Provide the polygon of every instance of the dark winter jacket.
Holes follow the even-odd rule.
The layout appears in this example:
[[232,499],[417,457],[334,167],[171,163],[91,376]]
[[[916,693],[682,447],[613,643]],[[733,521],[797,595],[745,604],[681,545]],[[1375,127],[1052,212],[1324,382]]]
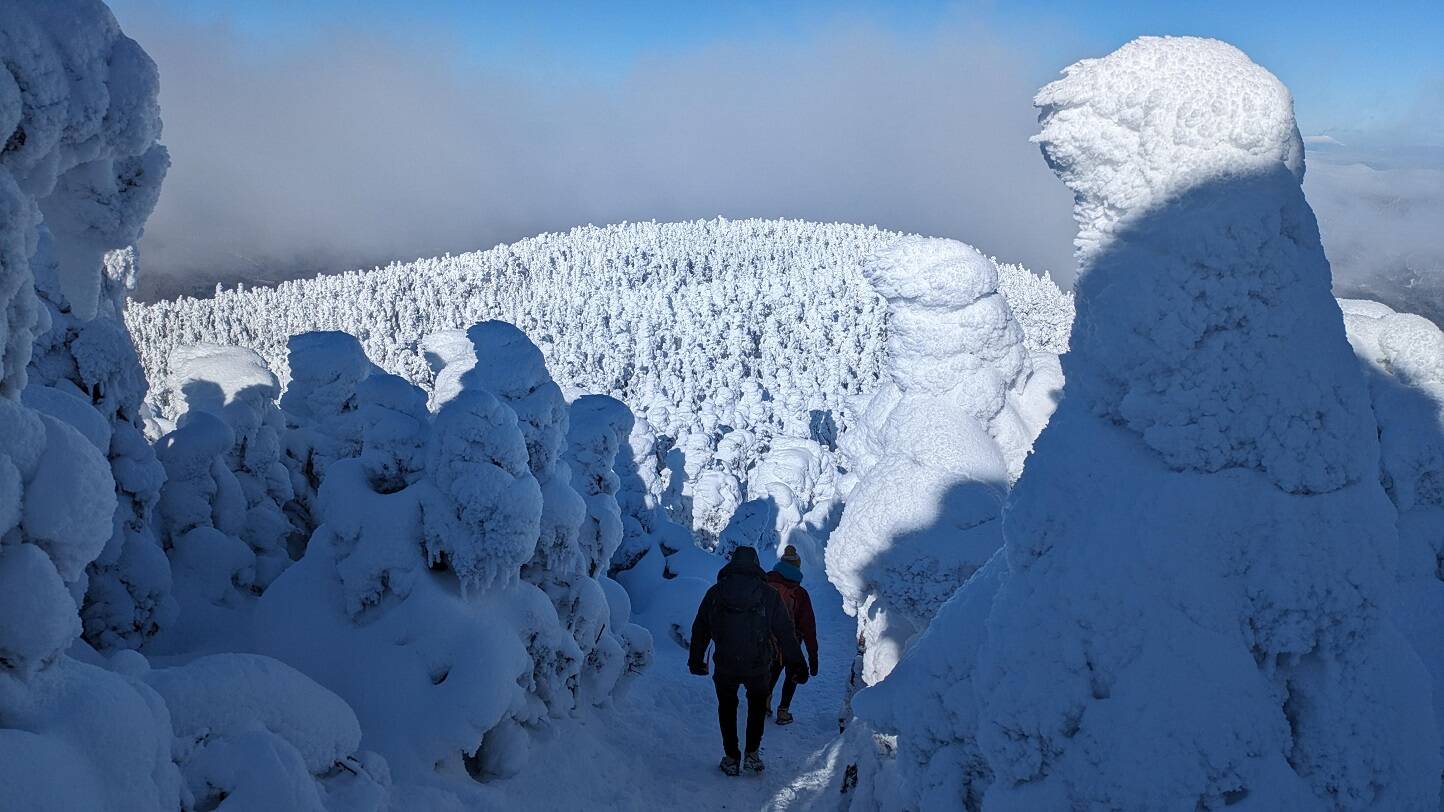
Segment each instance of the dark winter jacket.
[[721,645],[728,645],[729,629],[713,628],[719,624],[749,623],[752,618],[765,625],[761,631],[770,640],[764,639],[760,650],[734,651],[718,650],[713,657],[719,675],[749,677],[769,671],[776,657],[780,655],[789,673],[800,674],[806,679],[805,664],[790,616],[777,591],[768,587],[755,550],[749,547],[740,547],[733,553],[732,560],[719,571],[716,583],[705,594],[693,625],[688,666],[696,673],[706,673],[706,655],[710,644],[715,640]]
[[806,646],[809,662],[816,664],[818,656],[818,642],[815,616],[808,591],[800,584],[801,574],[795,568],[779,564],[777,568],[767,574],[767,581],[781,596],[784,604],[791,613],[795,632],[800,641]]

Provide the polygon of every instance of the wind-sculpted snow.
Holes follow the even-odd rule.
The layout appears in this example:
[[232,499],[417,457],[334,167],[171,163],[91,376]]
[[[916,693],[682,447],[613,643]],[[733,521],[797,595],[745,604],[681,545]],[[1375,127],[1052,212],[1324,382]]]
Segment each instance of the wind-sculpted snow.
[[[526,765],[532,737],[555,719],[606,701],[651,660],[651,635],[630,620],[630,602],[604,570],[621,540],[620,478],[611,472],[633,420],[621,403],[600,397],[582,398],[571,457],[584,467],[575,472],[568,464],[569,408],[530,341],[511,325],[493,322],[476,325],[439,355],[436,412],[428,412],[426,394],[397,376],[376,372],[354,342],[335,334],[298,336],[291,345],[305,352],[308,385],[281,400],[298,411],[287,414],[294,447],[322,448],[329,437],[304,441],[315,429],[307,414],[339,414],[359,445],[317,469],[319,486],[312,513],[319,523],[300,559],[263,592],[254,614],[258,647],[311,677],[351,704],[361,725],[364,745],[383,755],[397,779],[390,796],[434,804],[468,799],[478,792],[475,782],[511,775]],[[572,487],[585,487],[587,502]]]
[[[1331,381],[1338,351],[1299,353],[1297,347],[1338,345],[1336,319],[1300,319],[1299,312],[1337,310],[1329,294],[1329,275],[1312,214],[1302,203],[1303,152],[1287,89],[1235,49],[1185,49],[1168,39],[1142,39],[1120,50],[1116,58],[1080,62],[1038,94],[1043,130],[1036,138],[1050,164],[1075,195],[1080,263],[1098,266],[1091,285],[1101,299],[1075,329],[1071,350],[1097,360],[1074,388],[1099,414],[1132,428],[1175,469],[1213,471],[1239,466],[1261,470],[1290,492],[1326,492],[1360,480],[1370,469],[1365,394]],[[1094,261],[1103,249],[1116,259],[1105,266]],[[1173,88],[1166,104],[1154,98],[1161,88]],[[1226,228],[1231,240],[1211,239]]]
[[146,682],[164,698],[177,740],[177,756],[197,807],[243,803],[254,808],[324,811],[330,807],[376,812],[385,809],[389,777],[384,764],[370,754],[356,755],[362,734],[355,715],[345,702],[291,667],[270,658],[247,654],[219,654],[197,659],[183,666],[151,670],[143,674]]
[[245,501],[244,520],[239,535],[256,554],[256,587],[264,589],[289,562],[286,543],[294,531],[282,508],[294,497],[290,475],[283,462],[282,439],[286,431],[285,421],[276,404],[280,385],[258,354],[241,348],[210,345],[193,345],[179,349],[171,362],[172,377],[166,387],[182,412],[182,422],[191,413],[206,412],[220,418],[231,430],[233,442],[223,455],[226,466],[235,476]]
[[[858,425],[842,437],[859,482],[849,490],[841,521],[826,548],[827,574],[843,597],[845,611],[857,617],[860,655],[850,678],[852,688],[878,683],[890,673],[904,650],[947,600],[1002,543],[1000,512],[1008,484],[1019,474],[1037,431],[1047,420],[1053,402],[1029,388],[1057,389],[1059,381],[1042,358],[1036,380],[1022,333],[998,287],[995,264],[967,245],[949,240],[905,237],[864,266],[868,279],[887,303],[889,321],[883,383],[862,410]],[[1039,414],[1023,415],[1041,404]],[[852,716],[844,706],[843,722]]]
[[[79,634],[105,646],[138,645],[164,615],[166,573],[140,528],[155,490],[154,464],[136,435],[143,387],[119,325],[105,283],[103,255],[136,240],[155,200],[167,160],[159,135],[156,68],[101,3],[83,0],[7,3],[0,15],[0,336],[0,591],[0,800],[0,809],[181,808],[182,790],[162,702],[135,680],[73,658],[88,651]],[[36,391],[22,400],[34,358]],[[97,577],[97,595],[86,598],[91,575]]]
[[464,591],[511,583],[519,576],[521,566],[534,557],[542,508],[542,493],[528,465],[524,435],[517,429],[515,414],[501,401],[483,389],[458,394],[437,413],[426,466],[445,501],[424,510],[425,550],[432,562],[445,563],[459,578]]
[[1313,217],[1300,189],[1303,161],[1287,89],[1233,47],[1212,40],[1147,38],[1074,66],[1040,93],[1042,152],[1075,195],[1081,269],[1071,350],[1062,360],[1068,386],[1004,512],[1004,552],[957,594],[888,679],[856,697],[858,716],[897,736],[897,759],[878,761],[861,735],[860,792],[885,807],[1048,808],[1215,808],[1242,801],[1265,808],[1436,808],[1440,791],[1439,734],[1431,716],[1429,675],[1393,620],[1398,538],[1393,509],[1379,480],[1379,446],[1366,383],[1349,348]]
[[1428,667],[1433,680],[1435,717],[1440,730],[1444,732],[1444,628],[1438,621],[1444,611],[1444,468],[1444,331],[1420,316],[1398,313],[1377,302],[1342,300],[1345,322],[1353,349],[1367,366],[1381,449],[1381,481],[1395,507],[1400,546],[1393,609],[1395,619]]

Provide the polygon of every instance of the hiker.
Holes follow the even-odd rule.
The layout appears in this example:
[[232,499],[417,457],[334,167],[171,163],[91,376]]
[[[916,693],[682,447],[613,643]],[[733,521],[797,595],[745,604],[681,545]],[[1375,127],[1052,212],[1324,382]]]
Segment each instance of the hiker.
[[[712,661],[715,666],[713,679],[718,701],[718,716],[723,742],[724,756],[718,767],[730,777],[740,774],[740,762],[754,774],[765,769],[759,753],[767,713],[772,665],[780,657],[791,679],[800,685],[808,680],[800,646],[794,632],[793,623],[777,591],[767,585],[755,548],[738,546],[702,600],[693,625],[689,658],[690,673],[704,676],[708,674],[706,655],[710,643],[715,644]],[[746,748],[745,761],[738,749],[737,714],[739,686],[745,689],[747,701]]]
[[[794,546],[788,545],[772,571],[767,574],[767,581],[779,594],[792,619],[796,636],[806,646],[808,670],[811,676],[818,676],[818,646],[815,617],[808,591],[801,586],[802,576],[800,555]],[[790,704],[798,684],[789,674],[784,684],[776,714],[777,725],[787,725],[793,721]],[[768,706],[770,710],[772,693],[785,670],[780,656],[774,660],[771,672],[768,699]]]

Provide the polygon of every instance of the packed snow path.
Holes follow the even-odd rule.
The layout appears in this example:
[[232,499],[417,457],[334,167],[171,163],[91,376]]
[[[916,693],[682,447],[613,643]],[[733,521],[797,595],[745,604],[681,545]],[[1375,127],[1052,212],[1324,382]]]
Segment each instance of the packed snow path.
[[[833,743],[838,739],[837,717],[855,648],[855,620],[843,613],[839,594],[823,575],[820,566],[808,566],[803,584],[810,592],[818,620],[820,674],[798,689],[792,705],[795,722],[785,727],[768,720],[761,749],[767,770],[761,775],[724,776],[717,767],[723,751],[716,721],[716,702],[712,679],[689,674],[684,650],[672,640],[657,639],[656,662],[611,707],[582,718],[559,723],[544,734],[521,776],[492,783],[496,808],[569,809],[785,810],[811,808],[825,793],[836,792]],[[739,702],[739,737],[745,729],[745,700]]]

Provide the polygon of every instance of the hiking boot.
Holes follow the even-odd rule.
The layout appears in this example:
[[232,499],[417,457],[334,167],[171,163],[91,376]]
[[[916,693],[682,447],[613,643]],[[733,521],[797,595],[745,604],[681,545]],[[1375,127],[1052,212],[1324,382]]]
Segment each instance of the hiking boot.
[[765,768],[758,752],[754,751],[745,754],[744,761],[744,765],[747,770],[752,773],[761,773]]
[[738,776],[740,773],[740,767],[738,759],[728,756],[724,756],[719,765],[722,772],[729,776]]
[[791,724],[794,720],[793,716],[788,708],[784,707],[778,707],[776,714],[776,724],[781,725],[786,725]]

